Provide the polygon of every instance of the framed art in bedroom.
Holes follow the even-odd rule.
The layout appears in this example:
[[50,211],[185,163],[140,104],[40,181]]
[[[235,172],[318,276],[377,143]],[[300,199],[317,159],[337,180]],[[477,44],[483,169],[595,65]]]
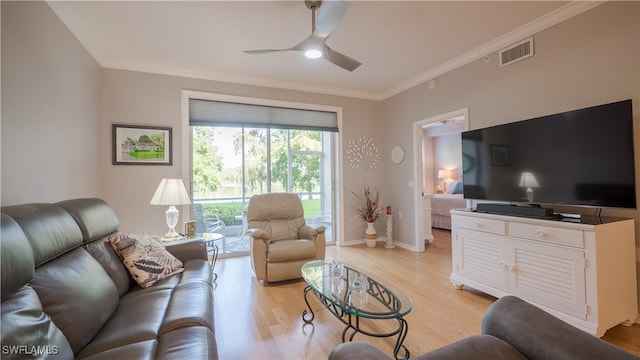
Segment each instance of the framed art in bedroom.
[[172,165],[172,127],[147,126],[134,125],[112,124],[112,161],[113,165]]

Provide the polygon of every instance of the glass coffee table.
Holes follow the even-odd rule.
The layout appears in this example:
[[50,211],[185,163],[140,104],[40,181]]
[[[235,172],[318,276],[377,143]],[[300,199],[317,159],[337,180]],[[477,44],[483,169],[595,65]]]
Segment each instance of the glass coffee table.
[[[303,291],[307,307],[302,314],[302,318],[305,323],[310,323],[314,320],[315,316],[307,298],[309,292],[313,293],[319,301],[337,318],[346,325],[342,333],[342,341],[352,341],[356,333],[377,337],[386,337],[397,336],[393,354],[396,359],[408,359],[410,354],[407,348],[403,344],[408,331],[408,324],[404,318],[412,309],[411,299],[402,292],[378,279],[375,276],[353,266],[339,262],[318,260],[304,264],[301,270],[303,278],[308,284]],[[397,328],[387,332],[374,332],[370,326],[364,328],[361,323],[361,319],[384,320],[397,322]],[[400,358],[398,354],[402,348],[405,354]]]

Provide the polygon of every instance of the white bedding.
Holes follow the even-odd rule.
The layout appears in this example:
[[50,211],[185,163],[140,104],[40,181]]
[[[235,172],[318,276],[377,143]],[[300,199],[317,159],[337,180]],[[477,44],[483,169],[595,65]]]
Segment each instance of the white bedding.
[[447,229],[451,230],[450,210],[455,209],[466,208],[466,201],[463,197],[463,194],[435,194],[431,200],[431,205],[432,227]]

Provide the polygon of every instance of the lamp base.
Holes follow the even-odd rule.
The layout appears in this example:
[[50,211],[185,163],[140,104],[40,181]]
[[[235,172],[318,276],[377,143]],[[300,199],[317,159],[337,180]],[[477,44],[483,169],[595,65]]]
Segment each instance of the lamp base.
[[174,231],[171,231],[167,233],[162,237],[165,239],[177,239],[181,237],[182,236],[178,233]]
[[175,230],[175,226],[177,225],[179,213],[175,206],[171,205],[165,213],[167,226],[169,227],[169,231],[164,235],[164,238],[169,239],[175,239],[181,236]]

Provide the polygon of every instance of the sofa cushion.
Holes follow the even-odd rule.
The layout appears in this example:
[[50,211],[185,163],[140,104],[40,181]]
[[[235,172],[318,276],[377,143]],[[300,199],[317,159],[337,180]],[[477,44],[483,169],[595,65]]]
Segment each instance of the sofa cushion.
[[25,359],[28,354],[40,354],[41,358],[58,359],[73,359],[74,353],[70,345],[63,334],[48,315],[44,313],[42,305],[35,291],[30,286],[23,286],[1,302],[1,319],[0,328],[2,328],[0,342],[2,346],[2,359]]
[[84,198],[61,201],[56,204],[61,207],[69,213],[74,219],[78,225],[82,233],[83,241],[86,243],[103,238],[117,231],[119,227],[119,221],[114,211],[105,201],[95,198]]
[[127,270],[106,240],[108,236],[117,232],[119,225],[119,220],[113,209],[103,199],[93,198],[81,198],[62,201],[56,203],[73,217],[81,231],[85,248],[104,268],[116,285],[118,292],[121,296],[128,291],[131,286],[130,276]]
[[0,219],[1,229],[0,253],[1,257],[0,263],[2,271],[1,278],[1,297],[4,299],[27,283],[33,278],[34,272],[34,263],[32,249],[25,235],[17,223],[6,214],[2,214]]
[[157,340],[152,340],[142,341],[111,348],[101,352],[89,354],[82,352],[74,358],[78,360],[103,360],[126,359],[147,360],[156,359],[157,349]]
[[110,245],[106,238],[101,239],[85,244],[85,250],[89,253],[99,262],[115,284],[119,295],[122,296],[129,291],[133,283],[130,274],[116,253]]
[[483,360],[487,359],[498,360],[528,360],[519,351],[506,342],[493,336],[485,335],[474,335],[457,341],[453,343],[423,354],[416,357],[415,360],[456,360],[460,359],[471,360]]
[[2,271],[1,283],[2,289],[2,302],[0,308],[1,317],[0,326],[0,343],[2,347],[2,359],[23,358],[29,353],[40,352],[44,357],[66,359],[73,359],[73,352],[68,342],[60,330],[43,311],[43,307],[34,289],[25,284],[31,281],[34,275],[34,262],[31,247],[25,235],[16,222],[7,215],[2,213],[1,220],[0,264]]
[[15,220],[20,226],[31,244],[35,266],[39,266],[81,245],[82,243],[82,234],[75,220],[65,211],[59,206],[52,204],[25,204],[12,206],[3,207],[1,210]]
[[80,352],[79,357],[85,357],[111,349],[139,342],[157,339],[165,314],[168,305],[172,296],[172,288],[157,289],[153,287],[130,292],[121,298],[117,310],[91,342]]
[[99,263],[82,248],[78,248],[37,268],[31,285],[38,294],[45,312],[50,315],[52,319],[64,334],[76,353],[92,339],[111,316],[117,307],[119,298],[116,287]]
[[183,263],[165,249],[164,245],[150,236],[145,234],[118,234],[108,237],[109,243],[120,257],[136,282],[141,286],[146,288],[169,276],[184,271]]
[[[158,350],[156,356],[157,359],[165,359],[169,360],[178,359],[217,359],[218,357],[215,336],[212,330],[207,327],[199,326],[194,326],[177,329],[161,335],[158,340]],[[185,341],[185,339],[198,339],[198,341]]]
[[208,283],[204,282],[180,283],[174,290],[167,308],[160,332],[165,333],[179,328],[191,326],[204,326],[214,331],[213,298],[213,289]]

